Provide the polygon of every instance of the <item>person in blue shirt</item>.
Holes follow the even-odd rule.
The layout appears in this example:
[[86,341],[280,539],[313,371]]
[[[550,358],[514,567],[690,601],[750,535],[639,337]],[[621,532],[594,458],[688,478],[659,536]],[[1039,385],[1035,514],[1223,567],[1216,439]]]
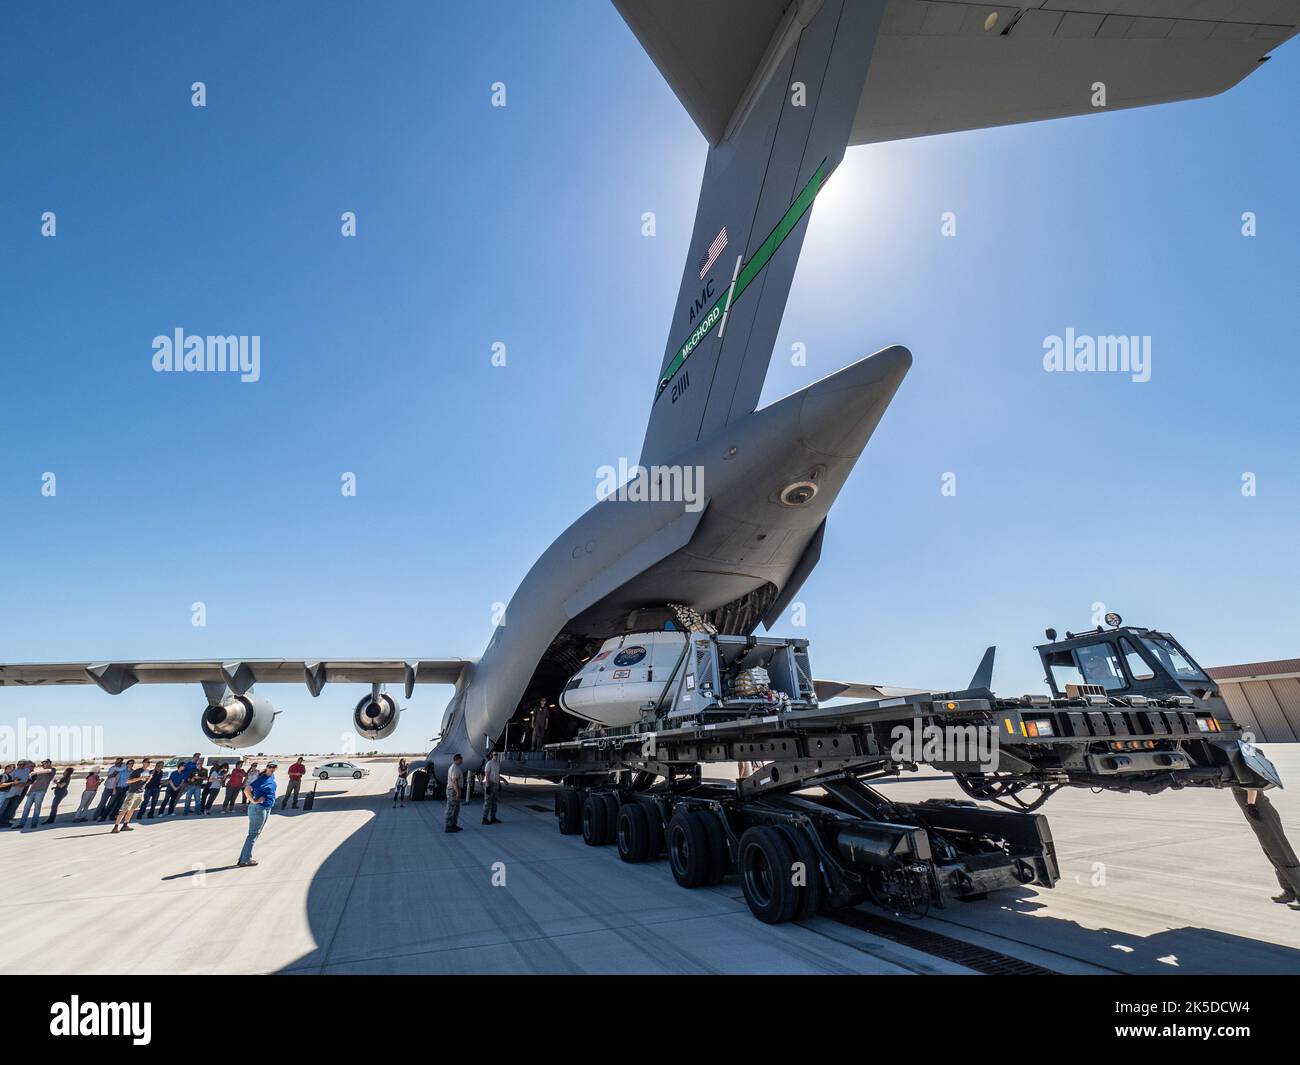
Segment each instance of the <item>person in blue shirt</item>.
[[177,800],[185,785],[184,770],[179,766],[167,777],[166,790],[160,809],[161,814],[174,814]]
[[196,808],[195,812],[202,814],[202,791],[205,777],[199,772],[202,766],[202,757],[200,752],[195,752],[190,760],[185,763],[182,772],[184,780],[184,802],[183,815],[189,815],[192,802]]
[[263,773],[245,783],[244,795],[248,805],[248,832],[238,863],[239,867],[255,866],[259,863],[252,858],[254,844],[265,826],[275,802],[277,788],[274,774],[278,764],[273,760],[268,762]]

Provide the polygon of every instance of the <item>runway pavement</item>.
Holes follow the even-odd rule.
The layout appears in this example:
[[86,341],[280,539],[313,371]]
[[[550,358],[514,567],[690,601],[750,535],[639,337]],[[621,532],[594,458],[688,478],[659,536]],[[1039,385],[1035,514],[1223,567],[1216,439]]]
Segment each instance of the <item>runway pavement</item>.
[[[323,782],[314,812],[276,811],[257,846],[258,868],[235,868],[246,825],[242,814],[166,819],[114,836],[104,824],[65,824],[32,831],[0,833],[2,950],[10,973],[407,972],[486,973],[965,973],[973,970],[949,958],[824,916],[802,925],[766,926],[751,918],[734,876],[715,888],[686,891],[675,884],[665,862],[626,866],[612,847],[592,848],[557,832],[549,786],[511,782],[500,807],[501,826],[482,826],[478,801],[464,806],[460,834],[442,833],[443,802],[391,804],[392,761],[373,761],[368,779]],[[1268,866],[1229,794],[1191,790],[1157,796],[1096,795],[1071,789],[1046,805],[1061,861],[1062,881],[1054,890],[1024,889],[889,927],[927,930],[1060,972],[1300,972],[1300,913],[1268,902],[1276,887]],[[1285,779],[1300,781],[1300,744],[1268,748]],[[904,799],[956,793],[950,782],[885,785]],[[1272,794],[1294,839],[1300,838],[1300,799],[1286,791]]]

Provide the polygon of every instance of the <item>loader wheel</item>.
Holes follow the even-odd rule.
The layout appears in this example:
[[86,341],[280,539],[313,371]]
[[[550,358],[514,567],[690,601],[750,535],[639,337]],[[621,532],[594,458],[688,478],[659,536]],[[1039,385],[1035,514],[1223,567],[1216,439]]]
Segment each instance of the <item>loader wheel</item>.
[[647,856],[650,861],[658,860],[664,852],[666,843],[666,829],[657,805],[642,806],[647,818],[648,836]]
[[709,866],[705,884],[711,886],[721,883],[726,874],[730,862],[725,831],[717,814],[709,811],[697,811],[693,816],[700,820],[708,836],[709,842]]
[[697,888],[706,882],[710,870],[709,839],[705,826],[689,812],[683,811],[674,815],[667,828],[667,848],[672,873],[679,885],[688,888]]
[[796,919],[805,920],[816,916],[821,907],[824,895],[818,855],[812,842],[808,837],[806,828],[795,825],[783,825],[778,828],[790,844],[796,861],[803,863],[804,886],[799,888],[800,903]]
[[740,876],[745,899],[755,917],[768,924],[785,923],[793,918],[799,906],[799,892],[791,880],[794,853],[784,835],[775,828],[757,825],[745,831],[740,840]]
[[608,830],[606,808],[602,798],[597,794],[589,794],[583,804],[582,811],[582,833],[585,843],[590,846],[600,846],[605,844]]
[[626,804],[620,810],[617,821],[617,844],[619,856],[625,863],[644,863],[649,856],[649,827],[645,809],[640,803],[634,801]]
[[577,789],[566,787],[557,793],[556,802],[560,834],[568,835],[579,834],[582,830],[582,806]]
[[606,816],[605,820],[606,830],[604,843],[609,844],[615,843],[617,839],[617,829],[620,804],[617,795],[609,792],[603,792],[598,794],[605,807]]

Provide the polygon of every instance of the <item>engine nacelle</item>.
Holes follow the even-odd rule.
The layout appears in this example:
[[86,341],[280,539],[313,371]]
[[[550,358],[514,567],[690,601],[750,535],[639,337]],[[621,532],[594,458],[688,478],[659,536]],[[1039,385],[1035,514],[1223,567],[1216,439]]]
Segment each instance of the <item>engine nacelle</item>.
[[400,709],[393,697],[385,693],[381,693],[377,696],[365,695],[354,708],[353,722],[356,732],[365,739],[375,740],[386,738],[394,732],[397,727]]
[[249,695],[237,696],[231,695],[216,704],[209,705],[201,717],[201,725],[204,735],[216,745],[235,749],[251,747],[261,743],[270,732],[277,712],[268,701]]

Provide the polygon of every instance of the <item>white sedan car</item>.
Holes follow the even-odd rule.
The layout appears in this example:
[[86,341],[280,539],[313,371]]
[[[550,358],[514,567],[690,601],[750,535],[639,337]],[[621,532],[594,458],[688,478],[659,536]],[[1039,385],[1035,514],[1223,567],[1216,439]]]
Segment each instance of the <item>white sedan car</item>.
[[332,777],[348,777],[359,779],[370,774],[370,770],[347,761],[334,761],[317,766],[313,771],[313,776],[322,780],[330,779]]

